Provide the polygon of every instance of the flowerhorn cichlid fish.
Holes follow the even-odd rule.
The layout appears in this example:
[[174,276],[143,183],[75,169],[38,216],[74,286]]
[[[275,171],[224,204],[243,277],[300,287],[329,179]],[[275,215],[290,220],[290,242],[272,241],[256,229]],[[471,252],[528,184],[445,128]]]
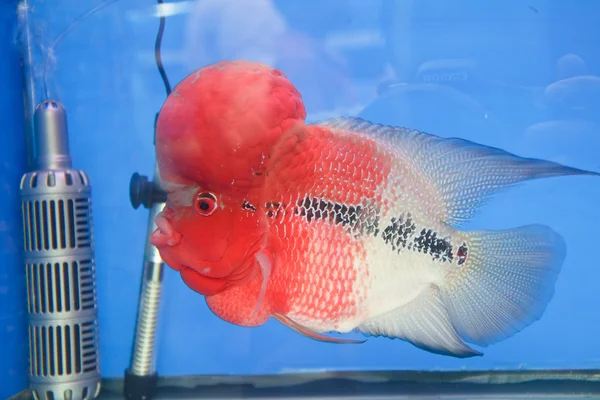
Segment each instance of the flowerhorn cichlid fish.
[[359,331],[364,335],[403,339],[426,351],[458,357],[483,355],[469,344],[485,346],[507,338],[540,318],[549,302],[566,253],[562,237],[547,226],[531,225],[500,231],[465,231],[458,229],[492,193],[525,180],[566,175],[600,175],[547,161],[522,158],[504,151],[455,138],[448,139],[405,128],[383,126],[355,118],[339,118],[308,125],[301,95],[281,71],[260,63],[244,61],[225,61],[201,68],[180,82],[165,102],[158,117],[156,136],[157,161],[168,199],[151,239],[168,265],[179,271],[187,286],[204,296],[211,311],[224,320],[240,326],[261,326],[271,317],[313,339],[338,343],[362,343],[348,338],[329,336],[325,333]]

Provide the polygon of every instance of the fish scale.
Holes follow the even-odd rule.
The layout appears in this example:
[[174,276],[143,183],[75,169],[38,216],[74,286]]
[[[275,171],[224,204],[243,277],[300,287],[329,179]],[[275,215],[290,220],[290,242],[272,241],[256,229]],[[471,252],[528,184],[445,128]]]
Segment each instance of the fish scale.
[[[442,277],[443,267],[427,254],[411,254],[403,259],[378,237],[356,237],[343,224],[333,225],[322,219],[312,220],[300,211],[299,216],[288,219],[285,238],[278,235],[291,249],[284,249],[281,254],[276,254],[276,271],[269,281],[274,283],[281,279],[280,286],[287,289],[279,295],[288,300],[287,307],[274,307],[273,311],[283,313],[305,326],[316,331],[351,331],[367,316],[385,313],[409,302],[431,281],[437,281]],[[277,194],[286,190],[277,182],[294,182],[294,190],[307,190],[289,198],[290,203],[304,203],[311,197],[308,193],[316,193],[315,198],[321,201],[331,200],[340,205],[368,204],[372,210],[362,210],[363,215],[371,212],[374,218],[385,223],[407,211],[415,214],[411,219],[421,227],[437,225],[429,212],[432,206],[430,199],[435,196],[414,182],[419,182],[418,170],[381,143],[367,136],[343,131],[309,127],[300,140],[293,140],[296,146],[282,157],[316,160],[316,164],[296,165],[286,170],[287,163],[273,156],[268,186],[272,180]],[[288,271],[298,271],[316,279],[310,284],[311,291],[297,290],[297,282],[286,275],[296,278],[301,275]],[[358,154],[352,166],[360,173],[348,173],[349,169],[335,168],[338,159],[345,159],[348,153]],[[323,282],[342,282],[342,293],[333,293]],[[430,270],[422,279],[411,279],[417,272],[410,269],[411,264],[419,265],[419,271]],[[325,156],[313,158],[306,154],[309,150]],[[310,179],[310,186],[303,187],[301,179]],[[386,198],[389,207],[382,207],[381,196]],[[438,228],[447,237],[451,231]],[[347,251],[342,255],[338,252],[341,247]],[[305,158],[297,157],[295,152],[304,154]],[[325,306],[330,313],[320,313]],[[348,191],[348,180],[354,190]],[[425,234],[438,235],[430,230]],[[399,277],[390,281],[390,275]],[[390,291],[400,293],[394,297]],[[386,163],[376,163],[379,158]],[[273,224],[277,233],[279,225]],[[395,297],[395,301],[387,300]]]
[[[278,203],[287,200],[290,205],[286,211],[289,218],[275,219],[272,224],[273,240],[281,243],[281,250],[275,254],[275,268],[269,282],[269,292],[273,297],[274,312],[283,312],[313,329],[326,331],[343,328],[343,324],[354,324],[359,315],[358,305],[363,300],[368,269],[364,262],[365,256],[361,239],[354,238],[345,225],[332,223],[318,218],[309,221],[305,212],[316,213],[309,207],[297,207],[312,198],[348,208],[363,204],[366,199],[375,199],[374,194],[384,186],[388,169],[384,164],[373,161],[373,153],[378,150],[374,142],[367,138],[360,140],[348,135],[344,141],[326,140],[335,138],[330,130],[314,127],[301,133],[299,138],[287,139],[295,144],[291,149],[281,145],[285,152],[274,149],[270,164],[265,199],[279,195]],[[289,160],[309,160],[303,164],[292,164]],[[346,155],[355,151],[359,156],[350,160]],[[341,168],[339,160],[352,161]],[[294,182],[294,188],[287,187],[289,182]],[[361,176],[370,178],[361,181]],[[356,190],[347,190],[349,185]],[[359,175],[353,171],[363,171]]]
[[[360,300],[364,289],[357,278],[358,274],[365,275],[366,271],[357,271],[355,262],[366,257],[360,241],[352,238],[342,230],[319,220],[309,223],[305,220],[298,220],[289,224],[287,229],[292,231],[292,240],[288,239],[289,249],[285,246],[276,256],[276,268],[269,282],[269,292],[273,299],[273,311],[283,313],[314,329],[327,331],[333,329],[340,323],[356,316],[356,305]],[[343,245],[351,247],[345,254],[339,254],[338,249]],[[279,229],[275,228],[276,236]]]
[[[377,143],[365,137],[358,141],[354,135],[335,136],[332,131],[313,126],[304,131],[292,134],[273,149],[269,166],[268,179],[265,190],[265,197],[286,194],[289,201],[293,201],[291,194],[299,193],[351,205],[359,204],[365,199],[372,199],[377,190],[384,184],[384,179],[389,172],[390,162],[383,157],[378,162],[372,158],[378,151]],[[356,154],[352,161],[345,164],[345,169],[337,168],[337,164],[346,159],[347,152]]]

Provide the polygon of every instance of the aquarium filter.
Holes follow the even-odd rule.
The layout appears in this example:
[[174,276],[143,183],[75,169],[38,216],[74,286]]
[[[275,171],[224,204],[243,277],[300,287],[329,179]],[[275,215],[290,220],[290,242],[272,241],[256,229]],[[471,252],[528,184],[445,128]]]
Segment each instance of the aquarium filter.
[[34,111],[35,166],[33,171],[28,172],[21,178],[20,189],[24,238],[24,252],[29,320],[29,370],[30,386],[35,400],[66,400],[93,399],[99,395],[101,384],[100,379],[93,228],[92,223],[91,188],[89,179],[84,171],[73,169],[69,152],[66,111],[61,104],[53,100],[46,100],[39,104]]

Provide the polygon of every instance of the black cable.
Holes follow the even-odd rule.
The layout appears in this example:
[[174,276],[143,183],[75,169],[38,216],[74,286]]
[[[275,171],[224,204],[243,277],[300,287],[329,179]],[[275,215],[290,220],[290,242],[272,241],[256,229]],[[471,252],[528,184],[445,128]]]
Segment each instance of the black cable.
[[[165,18],[163,14],[159,8],[160,21],[159,19],[159,27],[155,43],[155,58],[158,69],[164,84],[167,95],[167,97],[171,94],[171,87],[163,65],[161,57],[161,47],[165,24]],[[153,141],[156,145],[156,126],[159,114],[160,113],[156,113],[154,123],[154,136]],[[163,0],[157,0],[159,7],[163,4]]]
[[[130,400],[151,400],[155,395],[159,377],[154,364],[153,372],[149,375],[140,376],[133,373],[131,367],[126,369],[123,389],[126,398]],[[130,200],[134,208],[137,208],[140,204],[144,204],[144,207],[150,209],[155,202],[166,202],[166,193],[159,188],[156,182],[149,182],[147,177],[134,173],[130,181]],[[157,0],[160,17],[160,22],[155,44],[155,56],[157,67],[162,78],[168,97],[172,91],[161,60],[161,44],[164,31],[165,22],[165,18],[160,6],[164,2],[161,0]],[[154,144],[156,137],[156,125],[159,113],[156,113],[154,123]],[[140,300],[138,312],[143,312],[147,306]],[[148,332],[151,336],[155,336],[155,332]],[[135,352],[132,358],[132,364],[135,357]],[[135,340],[139,340],[136,333]],[[155,351],[154,348],[149,351]],[[134,350],[136,347],[134,342]]]
[[[162,37],[164,32],[165,22],[165,18],[163,13],[159,9],[160,18],[160,22],[155,44],[155,55],[156,63],[166,89],[167,96],[169,96],[171,92],[171,89],[169,81],[164,69],[161,58],[161,49]],[[157,0],[158,4],[163,4],[163,0]]]

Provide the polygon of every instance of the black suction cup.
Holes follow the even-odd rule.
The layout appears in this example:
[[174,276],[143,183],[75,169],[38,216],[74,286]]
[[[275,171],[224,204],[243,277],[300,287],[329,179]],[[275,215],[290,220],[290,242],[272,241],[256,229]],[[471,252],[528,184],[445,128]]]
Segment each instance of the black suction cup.
[[137,172],[132,175],[130,182],[129,195],[130,193],[130,201],[134,209],[137,209],[142,203],[146,209],[151,208],[154,203],[165,202],[167,197],[166,192],[157,187],[153,182],[149,181],[147,176],[139,175]]

